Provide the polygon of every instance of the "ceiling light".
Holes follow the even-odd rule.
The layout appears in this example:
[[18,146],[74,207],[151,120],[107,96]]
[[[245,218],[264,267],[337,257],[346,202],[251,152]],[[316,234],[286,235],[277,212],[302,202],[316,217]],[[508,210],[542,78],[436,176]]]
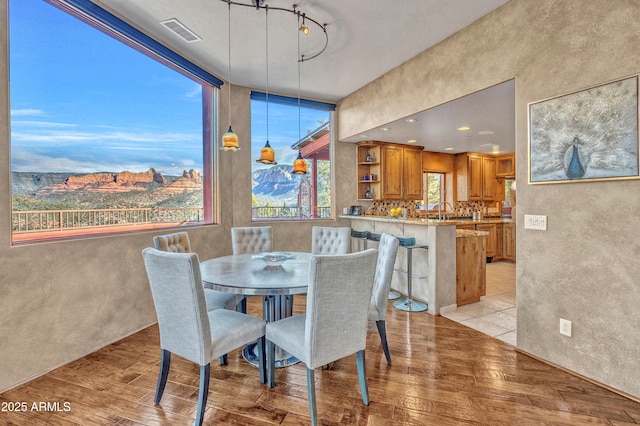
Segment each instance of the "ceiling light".
[[305,22],[306,14],[302,14],[302,18],[303,18],[302,24],[299,29],[299,31],[303,33],[304,35],[308,35],[310,31],[309,28],[310,27],[305,26]]
[[[292,174],[307,175],[307,164],[301,154],[301,149],[299,148],[297,157],[294,161],[292,167]],[[300,89],[301,62],[297,60],[298,84],[298,142],[301,138],[301,122]],[[297,32],[297,53],[296,60],[300,55],[300,32]],[[305,27],[307,31],[306,30],[305,36],[308,32],[308,28]],[[300,31],[304,32],[302,29],[303,27],[300,27]],[[303,16],[303,25],[304,27],[304,14]],[[300,19],[298,14],[298,24]]]
[[494,145],[492,149],[492,153],[494,154],[498,154],[500,153],[500,149],[499,145]]
[[495,133],[494,131],[486,130],[482,131],[480,131],[479,130],[478,135],[494,135]]
[[411,139],[406,142],[410,143],[416,143],[417,141],[415,139]]
[[456,129],[460,131],[465,131],[470,130],[470,127],[466,126],[463,126],[458,128]]
[[452,151],[455,149],[452,147],[448,147],[444,149],[447,151]]
[[266,143],[261,151],[260,158],[256,162],[269,165],[277,165],[275,158],[275,150],[270,146],[269,141],[269,81],[268,64],[269,66],[268,57],[269,48],[268,29],[268,6],[265,6],[265,30],[266,74]]
[[369,136],[365,134],[361,134],[363,135],[360,135],[360,139],[361,138],[365,139],[369,137]]
[[231,124],[231,3],[229,0],[228,7],[228,82],[229,86],[228,91],[228,101],[229,123],[228,131],[222,136],[222,143],[221,150],[230,151],[236,151],[240,149],[238,136],[233,132]]
[[385,132],[390,130],[390,128],[384,127],[383,127],[379,130],[385,131]]
[[404,120],[408,123],[413,123],[417,122],[417,120],[412,118]]

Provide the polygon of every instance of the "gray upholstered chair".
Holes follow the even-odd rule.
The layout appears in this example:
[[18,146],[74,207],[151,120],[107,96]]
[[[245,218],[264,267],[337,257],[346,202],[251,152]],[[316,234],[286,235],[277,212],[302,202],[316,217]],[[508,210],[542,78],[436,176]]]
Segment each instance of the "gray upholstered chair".
[[200,380],[198,402],[195,425],[202,425],[208,394],[211,360],[221,356],[246,344],[257,341],[259,350],[260,376],[261,383],[265,383],[266,376],[265,367],[264,335],[266,323],[261,319],[226,309],[207,310],[198,257],[196,253],[175,253],[146,248],[142,253],[156,311],[160,335],[161,358],[160,369],[154,402],[159,405],[167,381],[172,353],[198,364],[200,368]]
[[231,229],[232,235],[232,246],[233,254],[245,254],[267,252],[272,251],[272,245],[273,235],[271,226],[265,226],[261,227],[234,227]]
[[314,226],[312,229],[312,254],[332,255],[349,253],[350,249],[350,243],[351,227],[326,227]]
[[[246,300],[244,295],[218,291],[210,289],[205,289],[205,297],[208,310],[222,309],[239,310],[246,314]],[[155,248],[162,251],[178,253],[192,253],[189,237],[187,232],[177,232],[177,233],[155,236],[153,240]]]
[[296,357],[306,365],[307,375],[308,395],[312,425],[318,424],[315,394],[314,369],[350,355],[356,353],[357,365],[360,387],[364,404],[369,404],[365,365],[365,351],[369,308],[378,251],[375,248],[350,254],[338,255],[313,255],[310,260],[309,281],[305,314],[296,315],[267,324],[266,332],[267,346],[267,370],[269,387],[273,387],[275,383],[274,367],[275,345]]
[[380,238],[380,242],[378,246],[379,251],[374,280],[374,284],[369,311],[369,321],[376,321],[377,328],[388,365],[392,364],[386,336],[386,317],[388,297],[397,253],[399,244],[399,240],[395,237],[389,234],[383,233]]

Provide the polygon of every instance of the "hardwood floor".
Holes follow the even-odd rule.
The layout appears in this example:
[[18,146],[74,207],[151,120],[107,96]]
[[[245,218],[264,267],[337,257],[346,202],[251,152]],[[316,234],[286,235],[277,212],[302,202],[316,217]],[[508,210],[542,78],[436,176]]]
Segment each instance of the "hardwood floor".
[[[355,355],[336,362],[332,370],[317,370],[315,375],[319,417],[324,425],[352,424],[373,426],[384,425],[627,425],[640,423],[640,404],[630,400],[517,352],[513,346],[443,317],[434,317],[425,313],[409,313],[393,309],[389,303],[387,326],[393,365],[387,367],[374,323],[369,326],[366,360],[371,405],[363,406],[358,385]],[[198,382],[198,367],[174,355],[167,385],[161,405],[155,407],[153,400],[159,364],[159,340],[157,326],[152,326],[0,396],[0,425],[190,425],[195,417]],[[239,350],[229,354],[229,366],[212,365],[210,391],[205,419],[206,424],[267,425],[309,425],[305,367],[301,364],[276,370],[276,388],[270,390],[259,382],[257,369],[243,360]],[[249,297],[249,314],[261,316],[261,300]],[[7,412],[10,403],[26,402],[25,412]],[[304,308],[304,297],[297,297],[294,310],[300,313]],[[38,407],[43,402],[50,406]]]

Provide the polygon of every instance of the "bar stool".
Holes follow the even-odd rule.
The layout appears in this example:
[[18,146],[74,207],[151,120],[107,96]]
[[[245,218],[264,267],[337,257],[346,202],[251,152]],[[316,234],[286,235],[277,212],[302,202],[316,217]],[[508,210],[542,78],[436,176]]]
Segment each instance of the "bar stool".
[[367,250],[367,242],[371,233],[368,231],[357,231],[352,229],[351,232],[351,237],[357,239],[358,239],[363,242],[363,249],[361,250]]
[[[397,299],[401,297],[401,293],[395,290],[391,289],[390,289],[388,297],[388,300],[393,300]],[[369,240],[379,242],[382,234],[370,233],[368,238]]]
[[424,311],[428,309],[428,305],[422,302],[413,300],[412,297],[412,254],[414,249],[428,249],[428,245],[416,245],[415,238],[403,238],[397,237],[400,242],[400,246],[405,248],[407,251],[407,283],[408,287],[407,292],[407,298],[403,300],[399,300],[393,303],[394,307],[400,310],[414,312]]

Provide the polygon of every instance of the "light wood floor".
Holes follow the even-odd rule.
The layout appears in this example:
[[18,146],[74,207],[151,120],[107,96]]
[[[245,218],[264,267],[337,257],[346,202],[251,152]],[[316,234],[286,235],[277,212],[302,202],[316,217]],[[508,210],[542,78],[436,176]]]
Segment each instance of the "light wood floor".
[[[369,330],[366,363],[371,404],[367,407],[363,406],[359,390],[354,356],[338,361],[332,370],[316,370],[318,408],[322,423],[326,425],[540,425],[624,425],[640,423],[640,403],[634,402],[517,352],[513,346],[443,317],[434,317],[425,313],[407,313],[389,307],[388,330],[393,366],[387,366],[374,325]],[[26,412],[0,412],[0,425],[190,425],[195,417],[198,380],[198,367],[174,356],[166,390],[160,407],[153,404],[159,358],[158,327],[153,326],[0,396],[3,409],[10,403],[27,402]],[[271,425],[309,425],[305,368],[300,364],[278,370],[276,376],[277,386],[271,390],[259,383],[257,367],[249,366],[236,351],[229,355],[229,366],[212,365],[210,392],[205,420],[206,424]],[[33,402],[60,402],[60,412],[33,410]],[[261,316],[261,301],[255,297],[249,299],[249,313]],[[302,311],[305,297],[297,297],[295,311]]]

